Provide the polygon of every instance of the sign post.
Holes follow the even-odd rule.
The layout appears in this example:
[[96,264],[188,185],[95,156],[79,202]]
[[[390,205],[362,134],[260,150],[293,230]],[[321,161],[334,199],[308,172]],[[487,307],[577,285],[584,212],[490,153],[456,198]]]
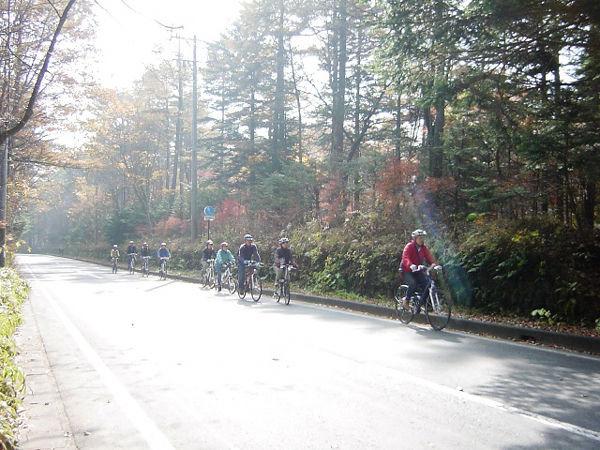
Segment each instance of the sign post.
[[210,206],[206,206],[204,209],[204,219],[207,223],[207,239],[210,240],[210,222],[214,220],[215,216],[214,217],[215,212],[214,207]]

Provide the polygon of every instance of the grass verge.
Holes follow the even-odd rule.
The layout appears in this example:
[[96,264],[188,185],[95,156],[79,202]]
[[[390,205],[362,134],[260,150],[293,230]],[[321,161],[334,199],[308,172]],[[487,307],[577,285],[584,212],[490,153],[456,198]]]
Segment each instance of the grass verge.
[[14,437],[14,433],[18,425],[18,412],[25,386],[24,374],[19,370],[14,361],[17,351],[13,336],[16,328],[21,322],[21,305],[28,295],[28,286],[13,269],[3,267],[0,271],[0,447],[11,448]]

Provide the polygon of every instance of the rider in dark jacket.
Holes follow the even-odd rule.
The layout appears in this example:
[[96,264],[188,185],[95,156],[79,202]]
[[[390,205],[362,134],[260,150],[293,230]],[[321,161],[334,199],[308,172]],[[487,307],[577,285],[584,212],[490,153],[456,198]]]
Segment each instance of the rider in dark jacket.
[[257,247],[253,242],[253,237],[249,234],[244,235],[245,242],[240,247],[238,253],[238,276],[239,286],[241,290],[245,284],[245,267],[249,261],[254,260],[259,262],[261,261],[260,256],[258,252]]

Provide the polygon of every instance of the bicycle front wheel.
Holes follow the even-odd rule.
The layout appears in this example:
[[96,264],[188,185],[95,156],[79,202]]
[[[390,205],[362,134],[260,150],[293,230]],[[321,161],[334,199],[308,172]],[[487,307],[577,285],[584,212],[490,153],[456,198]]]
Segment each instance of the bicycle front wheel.
[[208,274],[208,285],[210,289],[214,289],[216,286],[217,285],[216,280],[216,276],[215,272],[214,267],[211,266],[209,269]]
[[203,287],[208,287],[209,285],[209,281],[208,271],[205,269],[202,273],[201,280]]
[[274,298],[276,298],[278,304],[282,296],[282,288],[280,285],[276,285],[274,289],[274,293],[273,294]]
[[289,306],[291,295],[289,282],[286,281],[284,284],[283,289],[283,295],[285,300],[285,304]]
[[[244,299],[246,295],[246,285],[244,284],[241,285],[238,285],[238,295],[240,299]],[[239,284],[239,282],[237,283]]]
[[408,285],[402,285],[398,287],[398,288],[394,297],[395,307],[397,317],[402,323],[407,324],[411,322],[415,314],[415,305],[412,299],[409,300],[410,309],[404,309],[403,301],[406,297],[408,289]]
[[446,327],[449,321],[451,314],[451,304],[445,299],[443,295],[440,295],[436,288],[430,291],[426,301],[426,309],[425,311],[428,322],[434,330],[439,331]]
[[225,281],[224,285],[228,287],[227,288],[230,294],[234,294],[235,293],[237,288],[237,284],[233,277],[232,276],[228,276],[225,280]]
[[260,299],[262,295],[262,281],[257,272],[256,271],[252,274],[251,287],[251,295],[254,302],[258,302]]

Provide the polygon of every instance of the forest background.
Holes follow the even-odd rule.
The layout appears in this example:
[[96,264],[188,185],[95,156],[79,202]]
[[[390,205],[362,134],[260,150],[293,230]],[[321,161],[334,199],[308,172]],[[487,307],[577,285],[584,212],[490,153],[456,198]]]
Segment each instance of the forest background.
[[[271,259],[278,237],[288,236],[300,267],[298,285],[322,292],[352,293],[378,299],[387,299],[399,282],[397,272],[402,250],[414,228],[426,228],[428,245],[445,270],[444,290],[461,306],[485,311],[536,314],[550,320],[600,327],[598,192],[600,165],[600,5],[594,0],[257,0],[246,2],[238,20],[216,40],[207,44],[206,62],[198,66],[197,124],[193,124],[194,73],[190,55],[162,49],[131,88],[116,91],[99,85],[81,62],[92,49],[94,28],[93,1],[78,0],[66,22],[32,117],[15,135],[0,134],[0,144],[9,146],[7,227],[10,250],[48,251],[107,259],[112,244],[168,241],[175,269],[197,270],[207,231],[200,214],[196,231],[191,229],[192,185],[198,183],[195,211],[214,205],[211,239],[238,247],[245,233],[253,233],[264,259]],[[0,109],[7,127],[23,114],[64,1],[2,0]],[[194,138],[198,153],[196,177],[192,174]],[[62,135],[76,136],[76,145],[65,145]]]

